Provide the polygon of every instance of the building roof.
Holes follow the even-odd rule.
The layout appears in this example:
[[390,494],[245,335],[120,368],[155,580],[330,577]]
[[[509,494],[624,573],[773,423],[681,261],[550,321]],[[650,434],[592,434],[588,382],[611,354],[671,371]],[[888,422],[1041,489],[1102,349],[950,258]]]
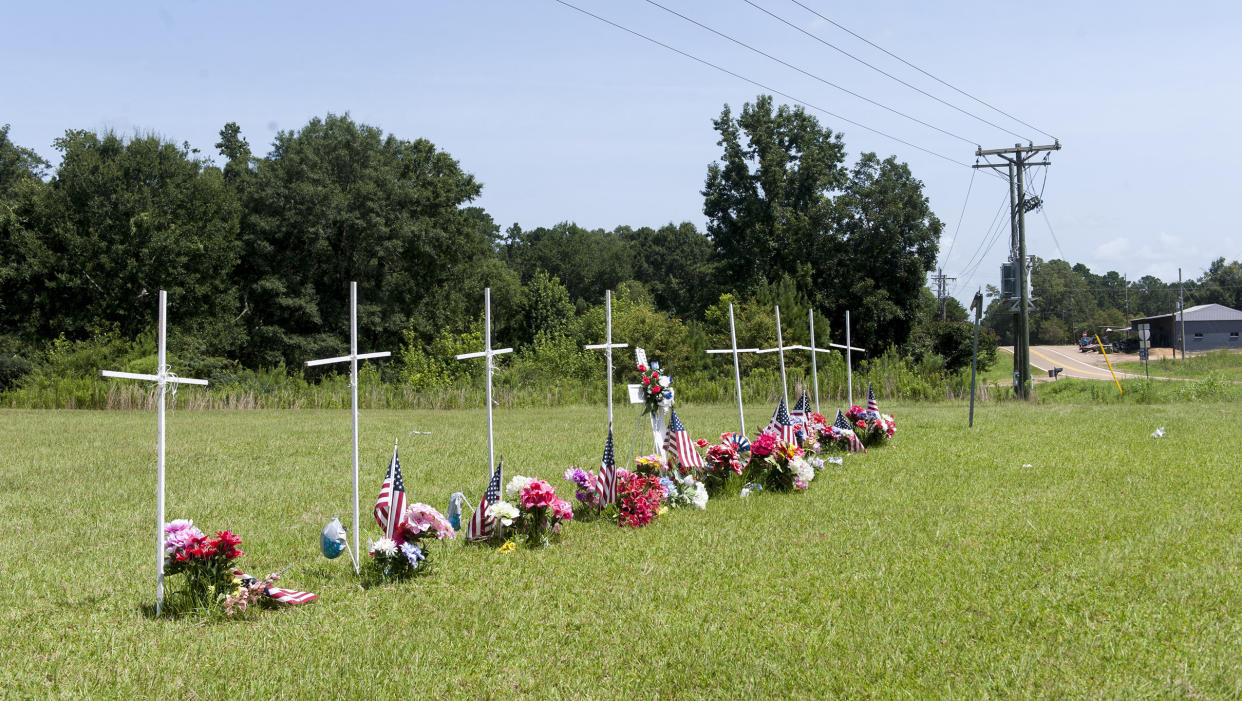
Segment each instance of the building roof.
[[[1203,304],[1184,309],[1185,321],[1189,322],[1202,321],[1242,321],[1242,311],[1218,304]],[[1175,321],[1181,321],[1181,314],[1174,312],[1169,314],[1133,319],[1131,325],[1141,322],[1167,318],[1171,318]]]

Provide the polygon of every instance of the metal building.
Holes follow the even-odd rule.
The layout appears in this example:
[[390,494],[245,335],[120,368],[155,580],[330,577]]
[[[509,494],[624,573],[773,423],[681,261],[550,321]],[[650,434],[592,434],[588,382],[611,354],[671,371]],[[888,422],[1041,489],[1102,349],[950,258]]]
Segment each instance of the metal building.
[[[1226,348],[1242,350],[1242,312],[1219,304],[1204,304],[1184,309],[1186,342],[1184,347],[1188,352]],[[1170,314],[1132,319],[1130,328],[1136,328],[1136,324],[1149,323],[1151,332],[1150,342],[1152,347],[1168,347],[1180,349],[1182,345],[1182,315],[1175,312]]]

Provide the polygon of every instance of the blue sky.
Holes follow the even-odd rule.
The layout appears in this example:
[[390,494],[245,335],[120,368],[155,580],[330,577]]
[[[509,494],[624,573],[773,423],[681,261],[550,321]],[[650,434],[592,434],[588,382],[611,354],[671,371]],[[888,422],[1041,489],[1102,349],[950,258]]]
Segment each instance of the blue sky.
[[[56,161],[52,140],[69,128],[155,133],[211,154],[221,125],[236,120],[257,154],[266,153],[277,130],[297,129],[313,116],[343,112],[406,139],[427,138],[456,158],[485,185],[479,204],[501,225],[529,228],[569,220],[588,227],[643,226],[685,221],[704,227],[700,193],[708,164],[720,154],[711,122],[726,103],[738,109],[762,90],[548,0],[379,3],[206,2],[22,3],[6,8],[5,42],[0,44],[0,123],[10,123],[10,138]],[[1196,277],[1215,257],[1242,258],[1242,235],[1231,211],[1242,149],[1233,133],[1242,105],[1240,3],[900,2],[833,3],[803,0],[804,4],[911,62],[1062,140],[1043,186],[1046,213],[1027,216],[1030,253],[1129,274]],[[928,99],[763,14],[741,0],[661,0],[662,4],[821,77],[968,139],[969,144],[908,121],[739,47],[642,0],[570,0],[576,5],[802,100],[964,163],[974,162],[974,143],[988,148],[1012,145],[1016,137]],[[960,299],[995,279],[1008,244],[1004,233],[989,250],[985,237],[1007,190],[1002,181],[954,164],[811,110],[827,126],[843,133],[850,160],[868,150],[908,162],[946,226],[941,261]],[[980,106],[858,41],[788,0],[753,0],[807,31],[965,109],[1043,144],[1047,137]]]

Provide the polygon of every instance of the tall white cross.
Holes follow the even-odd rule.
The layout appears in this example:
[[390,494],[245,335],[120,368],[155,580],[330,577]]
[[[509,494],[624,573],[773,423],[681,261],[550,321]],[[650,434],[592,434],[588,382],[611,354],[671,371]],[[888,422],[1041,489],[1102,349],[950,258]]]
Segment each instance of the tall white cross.
[[169,372],[166,360],[167,292],[160,289],[158,296],[158,337],[157,366],[155,375],[102,370],[101,375],[105,377],[142,380],[155,382],[158,388],[157,425],[157,533],[156,541],[157,565],[156,590],[156,616],[161,614],[164,595],[163,583],[165,554],[164,548],[165,496],[165,403],[168,383],[201,385],[205,386],[209,383],[205,380],[177,377]]
[[715,354],[732,353],[735,374],[735,386],[739,415],[739,426],[741,435],[746,435],[744,417],[742,391],[740,379],[740,368],[738,354],[743,353],[759,353],[759,348],[752,348],[738,349],[737,344],[733,304],[729,303],[729,312],[731,349],[717,349],[705,350],[709,354]]
[[780,371],[782,383],[782,393],[787,407],[789,406],[786,376],[785,356],[784,354],[785,350],[807,349],[807,347],[798,345],[790,346],[784,346],[783,341],[779,304],[775,308],[776,327],[778,340],[778,344],[775,348],[760,349],[755,352],[760,354],[774,352],[778,352],[780,359]]
[[[820,352],[831,353],[830,349],[816,348],[816,338],[814,328],[814,309],[809,311],[809,328],[811,347],[799,347],[811,352],[813,377],[812,381],[815,388],[815,407],[816,413],[821,413],[817,377],[817,358],[816,354]],[[847,368],[849,364],[849,351],[854,350],[864,351],[862,348],[855,348],[849,345],[848,330],[848,310],[847,313],[847,345],[829,343],[829,348],[837,348],[847,350]],[[852,374],[852,369],[847,369],[848,372]]]
[[353,493],[353,549],[351,553],[356,574],[359,572],[359,498],[358,395],[358,360],[388,357],[392,353],[387,351],[358,354],[357,349],[357,281],[350,281],[350,355],[307,361],[304,365],[311,367],[348,361],[350,365],[350,374],[352,429]]
[[513,347],[493,350],[491,346],[490,293],[490,288],[485,288],[484,351],[461,354],[455,356],[458,360],[481,357],[485,358],[486,413],[487,419],[488,476],[489,480],[495,465],[494,452],[493,428],[492,376],[494,371],[493,356],[513,352]]
[[606,319],[606,336],[604,344],[585,345],[583,349],[604,349],[606,357],[607,398],[608,404],[608,422],[611,427],[613,420],[613,376],[612,349],[629,347],[627,343],[613,344],[612,339],[611,296],[611,291],[607,290],[605,299]]

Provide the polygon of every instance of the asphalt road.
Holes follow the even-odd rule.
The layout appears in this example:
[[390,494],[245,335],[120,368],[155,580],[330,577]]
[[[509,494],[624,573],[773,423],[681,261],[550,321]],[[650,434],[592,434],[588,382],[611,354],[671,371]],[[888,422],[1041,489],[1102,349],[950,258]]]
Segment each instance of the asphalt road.
[[[1043,378],[1047,380],[1047,371],[1054,367],[1064,368],[1059,377],[1069,377],[1085,379],[1108,380],[1113,379],[1103,357],[1100,353],[1081,353],[1075,345],[1066,345],[1062,346],[1030,346],[1030,364],[1044,371]],[[1117,378],[1143,377],[1144,376],[1117,371]],[[1012,354],[1012,347],[1002,347],[1003,350]],[[1123,356],[1128,360],[1137,356]]]

